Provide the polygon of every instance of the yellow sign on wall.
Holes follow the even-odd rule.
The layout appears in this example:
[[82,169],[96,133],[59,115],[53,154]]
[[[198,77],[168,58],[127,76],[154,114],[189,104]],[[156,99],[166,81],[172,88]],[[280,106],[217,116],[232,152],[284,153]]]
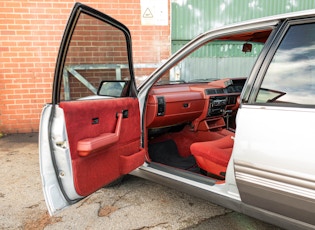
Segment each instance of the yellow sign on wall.
[[164,26],[168,25],[168,0],[141,0],[141,24],[144,25],[157,25]]

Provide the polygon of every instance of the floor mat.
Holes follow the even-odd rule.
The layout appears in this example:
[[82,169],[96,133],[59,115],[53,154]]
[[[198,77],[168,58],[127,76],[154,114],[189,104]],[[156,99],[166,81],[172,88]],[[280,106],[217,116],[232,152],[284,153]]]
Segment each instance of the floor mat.
[[176,144],[173,140],[166,140],[166,141],[150,144],[149,145],[149,155],[152,161],[159,163],[160,163],[178,168],[188,170],[193,169],[196,167],[196,163],[195,158],[191,155],[187,157],[183,157],[179,155],[178,150]]

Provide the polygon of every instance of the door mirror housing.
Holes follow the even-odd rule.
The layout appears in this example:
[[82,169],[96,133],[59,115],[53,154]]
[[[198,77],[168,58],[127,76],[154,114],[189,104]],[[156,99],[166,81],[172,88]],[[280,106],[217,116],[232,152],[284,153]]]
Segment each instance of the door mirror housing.
[[127,81],[102,81],[100,84],[99,89],[98,87],[97,95],[102,96],[121,97],[125,95],[126,90],[128,83],[127,85]]

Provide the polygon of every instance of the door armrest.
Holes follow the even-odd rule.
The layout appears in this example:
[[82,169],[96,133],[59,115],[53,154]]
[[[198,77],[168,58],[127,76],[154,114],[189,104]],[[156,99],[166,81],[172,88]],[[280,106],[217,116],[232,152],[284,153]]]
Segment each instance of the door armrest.
[[104,133],[99,135],[99,136],[91,138],[86,138],[79,141],[78,140],[77,148],[78,154],[81,156],[87,156],[92,153],[101,149],[106,148],[117,142],[118,142],[120,134],[123,115],[122,113],[118,113],[117,116],[117,121],[115,131],[114,133]]

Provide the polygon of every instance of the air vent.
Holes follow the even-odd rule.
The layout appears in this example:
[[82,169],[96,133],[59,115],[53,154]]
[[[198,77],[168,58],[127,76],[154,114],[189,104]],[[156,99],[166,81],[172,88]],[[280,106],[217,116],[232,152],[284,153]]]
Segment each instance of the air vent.
[[157,117],[158,116],[164,116],[165,110],[165,102],[164,97],[157,97],[158,105]]
[[237,91],[236,90],[234,86],[229,86],[227,89],[228,94],[229,93],[233,93]]
[[243,87],[244,86],[238,85],[232,85],[234,86],[230,86],[227,88],[227,92],[230,93],[240,93],[242,91]]
[[236,96],[232,96],[228,97],[228,99],[227,104],[230,105],[236,104],[237,98]]
[[220,88],[216,88],[218,89],[206,89],[205,91],[206,95],[222,94],[224,93],[224,89]]

